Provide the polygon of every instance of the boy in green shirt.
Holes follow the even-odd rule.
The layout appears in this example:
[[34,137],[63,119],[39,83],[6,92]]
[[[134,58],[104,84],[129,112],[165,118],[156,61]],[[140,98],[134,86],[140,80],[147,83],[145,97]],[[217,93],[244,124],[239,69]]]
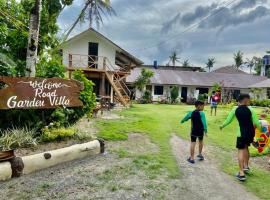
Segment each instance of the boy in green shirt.
[[204,160],[204,158],[202,154],[203,144],[203,140],[204,134],[207,134],[207,126],[205,114],[203,111],[204,109],[204,102],[200,101],[196,101],[195,104],[196,109],[192,112],[190,112],[181,120],[181,124],[182,124],[190,119],[191,119],[191,138],[190,153],[190,157],[186,160],[189,162],[193,164],[195,163],[194,158],[196,142],[196,141],[198,137],[199,143],[199,155],[197,156],[199,159],[200,160]]
[[255,127],[260,127],[260,123],[254,110],[250,107],[249,108],[250,102],[250,96],[247,94],[240,94],[239,98],[238,99],[239,106],[232,109],[227,118],[223,124],[220,128],[221,130],[231,123],[235,117],[238,121],[239,125],[237,136],[236,147],[238,150],[238,154],[239,172],[236,176],[237,179],[241,181],[245,181],[246,180],[245,173],[248,173],[250,169],[249,166],[249,159],[250,155],[249,152],[249,148],[250,144],[254,141],[255,133]]

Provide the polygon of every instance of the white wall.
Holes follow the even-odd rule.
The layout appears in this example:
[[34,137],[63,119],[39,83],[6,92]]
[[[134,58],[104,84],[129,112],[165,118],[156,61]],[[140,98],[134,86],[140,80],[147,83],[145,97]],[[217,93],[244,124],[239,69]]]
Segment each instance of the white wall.
[[[79,61],[74,61],[80,59],[79,58],[78,56],[73,56],[74,62],[72,63],[78,63],[78,65],[72,67],[84,67],[88,65],[88,57],[86,57],[88,54],[88,46],[89,42],[99,43],[98,51],[98,55],[101,56],[106,57],[109,59],[110,63],[114,65],[115,67],[115,60],[116,52],[117,48],[109,42],[103,38],[99,37],[96,33],[89,31],[87,31],[82,35],[76,38],[75,38],[68,43],[63,46],[63,64],[68,67],[69,63],[69,54],[76,54],[87,55],[84,57],[82,57],[81,64],[79,64]],[[98,64],[98,68],[102,69],[103,65],[103,59],[99,59]]]
[[[268,99],[267,93],[267,89],[266,88],[262,88],[262,91],[260,95],[259,96],[259,100]],[[251,98],[257,99],[257,95],[253,95],[255,94],[249,89],[248,89],[243,93],[247,93],[250,94]],[[242,90],[241,91],[242,93]]]

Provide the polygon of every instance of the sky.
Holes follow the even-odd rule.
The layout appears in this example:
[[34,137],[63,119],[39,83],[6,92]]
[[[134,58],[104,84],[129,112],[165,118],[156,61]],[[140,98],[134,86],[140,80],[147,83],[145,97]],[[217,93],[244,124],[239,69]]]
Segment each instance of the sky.
[[[270,50],[270,0],[167,0],[112,0],[112,6],[116,12],[116,16],[108,17],[104,17],[104,24],[97,30],[147,64],[152,64],[154,60],[158,60],[158,64],[164,64],[168,63],[169,57],[173,51],[177,52],[182,62],[188,59],[193,66],[205,67],[208,58],[216,58],[215,68],[234,64],[233,55],[239,50],[244,53],[244,58],[252,58],[252,56],[263,56],[267,50]],[[64,31],[72,24],[82,8],[84,4],[84,0],[75,0],[72,6],[68,7],[63,11],[58,20],[60,28]],[[75,35],[88,28],[89,23],[85,22],[77,26],[71,35]]]

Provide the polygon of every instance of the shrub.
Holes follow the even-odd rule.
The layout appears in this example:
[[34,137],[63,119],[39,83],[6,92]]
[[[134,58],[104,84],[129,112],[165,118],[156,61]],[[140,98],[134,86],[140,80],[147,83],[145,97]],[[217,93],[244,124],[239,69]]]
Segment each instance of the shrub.
[[75,130],[71,128],[53,128],[45,127],[41,136],[41,140],[44,142],[59,141],[69,138],[71,138],[75,136]]
[[14,76],[16,72],[15,70],[15,66],[16,66],[15,62],[12,60],[6,55],[2,53],[0,53],[0,76]]
[[19,148],[25,148],[35,146],[39,143],[35,137],[35,132],[36,131],[25,128],[21,128],[23,129],[8,129],[2,132],[0,132],[1,133],[0,142],[0,149],[3,151],[11,150]]
[[151,103],[152,101],[152,96],[151,91],[147,90],[146,90],[143,95],[140,101],[140,103],[144,103],[143,104],[147,103]]
[[204,94],[199,94],[198,99],[199,100],[204,102],[208,100],[208,94],[206,93]]
[[171,99],[172,103],[175,103],[177,99],[179,96],[179,87],[175,86],[174,85],[170,92],[171,96]]
[[262,100],[252,99],[251,102],[252,107],[253,106],[266,107],[270,107],[270,100],[266,99]]
[[48,59],[44,57],[43,57],[37,65],[37,69],[36,76],[38,77],[51,78],[55,77],[64,78],[65,76],[65,68],[63,64],[62,66],[61,60],[57,57],[54,58],[48,61],[47,61]]
[[84,89],[80,94],[80,99],[83,103],[83,107],[74,109],[74,115],[76,119],[77,120],[84,116],[86,114],[89,118],[92,114],[92,112],[96,105],[96,96],[93,90],[94,83],[86,78],[85,73],[84,75],[82,71],[76,71],[73,73],[74,79],[84,84]]

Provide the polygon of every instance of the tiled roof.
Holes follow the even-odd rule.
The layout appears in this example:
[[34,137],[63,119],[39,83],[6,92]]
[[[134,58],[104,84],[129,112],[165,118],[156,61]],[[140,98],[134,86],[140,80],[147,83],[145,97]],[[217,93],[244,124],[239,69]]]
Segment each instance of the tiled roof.
[[261,82],[257,83],[256,83],[250,86],[250,88],[270,88],[270,79],[268,79]]
[[[186,71],[158,69],[148,69],[154,72],[154,76],[151,79],[151,84],[169,85],[196,86],[207,87],[211,87],[214,83],[218,83],[223,82],[225,87],[230,88],[248,88],[252,85],[266,80],[268,79],[265,77],[258,76],[246,74],[236,74],[216,73],[196,72]],[[135,68],[127,78],[127,83],[134,83],[137,78],[140,74],[142,68]]]
[[222,67],[212,71],[212,73],[220,73],[235,74],[247,74],[247,73],[241,70],[237,69],[233,66],[224,66],[226,67]]

